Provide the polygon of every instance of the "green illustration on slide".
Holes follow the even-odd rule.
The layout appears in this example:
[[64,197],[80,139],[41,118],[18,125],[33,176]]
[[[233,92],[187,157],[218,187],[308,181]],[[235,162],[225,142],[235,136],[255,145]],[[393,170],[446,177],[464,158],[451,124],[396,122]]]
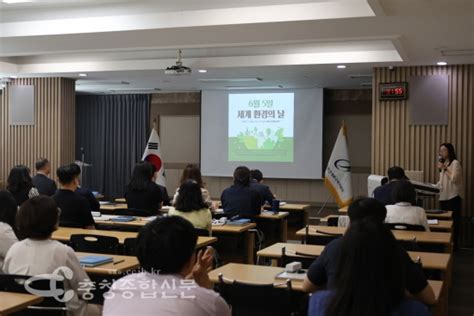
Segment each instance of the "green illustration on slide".
[[252,129],[247,128],[244,132],[240,132],[237,137],[229,137],[229,161],[253,161],[276,162],[293,162],[293,137],[284,137],[284,128],[279,128],[272,130],[271,128],[267,128],[260,130],[256,127]]

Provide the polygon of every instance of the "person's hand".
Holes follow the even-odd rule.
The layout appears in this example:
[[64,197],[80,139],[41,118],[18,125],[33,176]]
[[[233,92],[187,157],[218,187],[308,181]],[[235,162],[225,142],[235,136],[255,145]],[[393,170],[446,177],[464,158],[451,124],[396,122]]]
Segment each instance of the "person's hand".
[[438,162],[438,169],[442,170],[443,172],[446,168],[446,167],[444,163]]
[[197,284],[202,287],[210,289],[212,288],[212,283],[209,278],[208,273],[212,268],[212,265],[214,257],[214,251],[212,247],[208,247],[204,253],[202,250],[198,250],[197,258],[196,262],[193,268],[192,275]]

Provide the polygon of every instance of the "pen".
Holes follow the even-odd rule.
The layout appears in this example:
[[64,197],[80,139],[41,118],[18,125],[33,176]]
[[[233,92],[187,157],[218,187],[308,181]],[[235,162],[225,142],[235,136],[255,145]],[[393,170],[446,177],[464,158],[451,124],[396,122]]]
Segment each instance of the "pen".
[[122,259],[120,260],[119,260],[115,262],[113,262],[113,266],[114,265],[121,263],[125,261],[126,260]]

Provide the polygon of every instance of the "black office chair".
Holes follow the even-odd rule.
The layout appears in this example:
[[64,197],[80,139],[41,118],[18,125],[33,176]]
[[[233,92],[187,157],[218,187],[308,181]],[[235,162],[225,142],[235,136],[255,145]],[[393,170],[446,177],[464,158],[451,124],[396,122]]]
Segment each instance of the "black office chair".
[[322,245],[326,245],[330,242],[342,236],[342,234],[337,234],[323,231],[319,230],[315,230],[315,232],[319,233],[319,235],[311,235],[309,231],[310,229],[308,224],[305,229],[305,243],[308,244]]
[[210,237],[210,233],[207,229],[203,229],[195,228],[195,230],[198,236]]
[[[64,285],[62,281],[54,280],[45,276],[39,279],[32,281],[28,281],[32,276],[5,274],[0,274],[0,291],[4,291],[27,294],[32,294],[27,291],[26,286],[27,285],[32,289],[40,291],[47,291],[52,289],[53,287],[59,290],[64,290]],[[24,311],[20,312],[14,315],[66,315],[68,309],[64,303],[58,301],[52,297],[44,297],[43,301],[38,304],[30,306]],[[63,295],[59,295],[59,298],[63,298]]]
[[138,209],[129,208],[126,208],[122,209],[116,209],[114,212],[115,215],[128,216],[133,216],[144,217],[155,216],[157,215],[156,211],[155,213],[148,210]]
[[279,266],[284,267],[289,263],[296,261],[301,262],[303,270],[304,269],[308,269],[309,267],[314,261],[317,257],[317,256],[312,255],[299,252],[295,251],[290,254],[289,253],[286,249],[286,247],[282,247],[281,252],[281,257],[279,262]]
[[123,247],[124,255],[129,256],[136,256],[137,245],[136,242],[136,238],[125,238],[124,241]]
[[285,316],[292,315],[298,308],[294,302],[292,295],[292,288],[290,280],[284,281],[280,284],[250,284],[241,282],[234,280],[225,280],[222,274],[220,274],[217,289],[221,295],[232,308],[232,315],[235,316]]
[[417,225],[402,223],[385,223],[385,224],[389,229],[394,230],[398,230],[417,231],[425,231],[425,227],[421,225]]
[[87,252],[107,254],[119,254],[119,240],[115,237],[98,235],[86,234],[75,234],[70,236],[70,245],[75,251],[82,252]]

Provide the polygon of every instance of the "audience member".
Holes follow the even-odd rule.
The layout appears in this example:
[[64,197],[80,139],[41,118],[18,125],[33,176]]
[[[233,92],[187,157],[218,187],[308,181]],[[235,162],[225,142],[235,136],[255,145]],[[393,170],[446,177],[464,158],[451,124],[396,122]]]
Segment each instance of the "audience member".
[[28,199],[39,195],[38,190],[34,187],[30,173],[29,168],[23,165],[17,165],[11,169],[7,181],[7,190],[13,195],[17,202],[18,207],[19,206]]
[[408,181],[402,179],[401,181],[397,181],[393,187],[392,194],[392,198],[394,205],[386,205],[387,215],[385,219],[385,223],[397,223],[415,225],[423,226],[427,232],[429,229],[426,213],[424,209],[415,205],[416,197],[415,187]]
[[389,205],[394,204],[392,199],[392,195],[393,187],[397,181],[402,180],[409,180],[406,176],[403,168],[396,166],[394,166],[389,168],[387,172],[389,181],[385,184],[381,186],[376,188],[373,193],[373,197],[384,205]]
[[15,199],[12,194],[8,191],[4,190],[0,190],[0,273],[1,273],[4,260],[5,256],[9,249],[18,239],[15,232],[16,228],[15,222],[15,218],[17,210],[17,203]]
[[244,166],[240,166],[235,169],[233,179],[234,177],[234,184],[222,192],[221,197],[221,202],[225,213],[243,215],[259,215],[261,211],[263,203],[263,199],[258,192],[250,187],[250,170]]
[[194,228],[208,230],[211,234],[212,226],[212,215],[208,206],[204,202],[199,185],[193,180],[189,180],[180,185],[179,194],[176,201],[175,208],[169,211],[169,215],[175,215],[183,217],[193,224]]
[[64,277],[64,283],[65,291],[73,290],[74,294],[71,300],[65,303],[71,315],[86,315],[86,310],[87,304],[79,298],[77,292],[80,282],[88,282],[89,280],[87,275],[81,266],[77,257],[73,249],[57,241],[51,239],[52,233],[58,228],[58,219],[60,211],[52,198],[45,196],[39,196],[30,199],[23,204],[19,210],[16,219],[19,234],[23,240],[14,244],[10,249],[7,254],[3,268],[5,273],[11,274],[28,275],[36,276],[34,275],[53,274],[57,268],[69,268],[72,272],[71,276],[64,276],[64,270],[59,270],[59,274]]
[[56,192],[57,188],[55,181],[49,178],[51,171],[51,166],[49,160],[45,158],[41,158],[35,163],[36,175],[32,179],[33,184],[41,195],[53,196]]
[[408,284],[404,254],[400,250],[399,245],[389,229],[379,222],[366,218],[352,223],[340,241],[340,253],[335,270],[336,271],[333,286],[327,290],[318,291],[311,296],[308,316],[325,315],[384,316],[397,315],[431,315],[427,307],[419,302],[405,297],[405,290]]
[[[320,255],[309,268],[303,283],[303,290],[306,292],[313,292],[326,286],[329,289],[334,289],[337,273],[336,269],[338,260],[340,255],[343,237],[336,239],[328,244]],[[401,246],[397,246],[397,250],[402,258],[405,271],[406,287],[407,291],[425,304],[434,304],[435,300],[434,293],[427,281],[423,271],[419,265],[413,262],[405,250]],[[365,219],[379,223],[383,223],[386,215],[386,207],[375,199],[367,198],[360,198],[351,203],[348,209],[348,213],[350,220],[349,228],[355,223],[363,219]]]
[[62,166],[57,169],[57,174],[60,184],[60,188],[53,197],[56,203],[61,210],[60,220],[59,221],[61,226],[70,227],[77,227],[89,229],[95,229],[95,224],[89,203],[86,199],[75,192],[77,189],[79,184],[79,180],[76,168],[72,164]]
[[135,165],[130,182],[129,183],[125,194],[125,198],[129,208],[149,211],[151,215],[157,215],[157,212],[161,209],[163,200],[161,191],[158,185],[153,181],[155,169],[151,163],[144,161]]
[[[137,240],[137,257],[144,272],[130,274],[114,282],[110,290],[105,296],[103,316],[124,315],[163,315],[224,316],[231,315],[230,309],[224,300],[217,293],[212,290],[213,286],[208,276],[208,269],[212,266],[213,254],[210,249],[196,253],[197,235],[192,225],[186,220],[177,216],[171,216],[157,219],[143,227],[140,231]],[[140,284],[156,284],[156,287],[141,287]],[[151,297],[154,299],[143,299],[143,297]],[[131,290],[130,285],[134,285]]]

